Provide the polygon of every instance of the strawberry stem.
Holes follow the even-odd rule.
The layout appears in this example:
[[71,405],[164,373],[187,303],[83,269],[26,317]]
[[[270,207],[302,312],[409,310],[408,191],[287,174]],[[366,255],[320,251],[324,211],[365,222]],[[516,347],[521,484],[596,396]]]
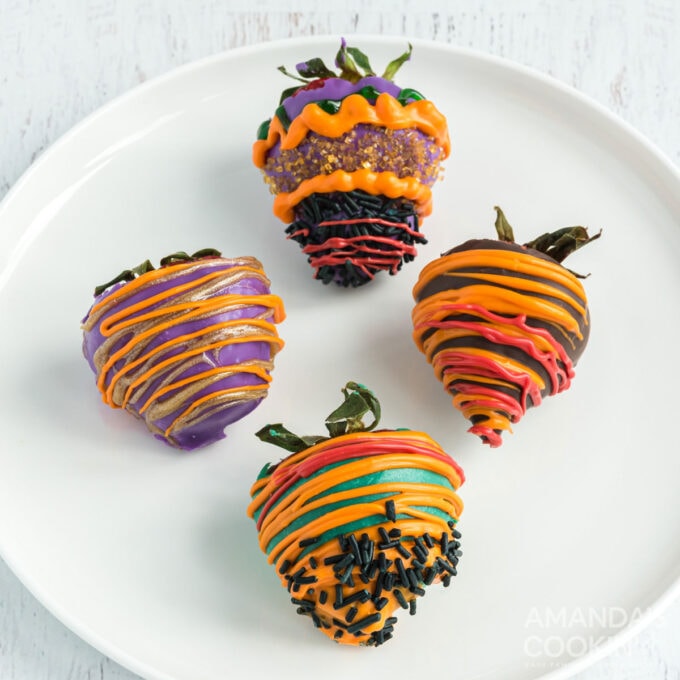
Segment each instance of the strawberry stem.
[[[573,252],[593,241],[601,237],[602,230],[593,236],[589,236],[586,228],[582,226],[572,226],[559,229],[553,232],[547,232],[533,240],[524,244],[524,247],[538,251],[547,255],[559,263],[561,263]],[[501,241],[515,243],[513,230],[500,207],[496,206],[494,208],[497,214],[495,226],[498,237]],[[581,278],[585,277],[576,274]]]
[[[263,441],[274,444],[291,452],[300,452],[318,442],[346,434],[371,431],[378,425],[381,413],[380,404],[372,392],[362,384],[350,381],[342,390],[344,397],[344,402],[326,418],[326,427],[330,436],[308,436],[302,437],[293,433],[280,423],[266,425],[257,432],[256,436]],[[364,424],[363,417],[370,413],[373,419],[368,425]]]
[[[151,261],[147,259],[138,266],[123,271],[114,278],[108,282],[95,287],[94,295],[98,296],[110,287],[118,283],[131,281],[138,277],[155,269]],[[160,260],[160,266],[162,267],[183,262],[189,262],[211,257],[221,257],[221,252],[215,249],[209,248],[204,248],[190,255],[182,251],[166,256]]]

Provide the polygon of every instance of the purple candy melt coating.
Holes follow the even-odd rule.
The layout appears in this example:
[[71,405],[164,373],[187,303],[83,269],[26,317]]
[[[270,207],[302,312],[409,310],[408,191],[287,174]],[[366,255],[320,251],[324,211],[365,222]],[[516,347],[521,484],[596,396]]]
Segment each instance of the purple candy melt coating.
[[[222,410],[207,418],[195,426],[187,428],[175,434],[175,439],[180,449],[191,451],[215,442],[225,437],[224,429],[228,426],[249,414],[261,403],[262,399],[250,401],[230,407],[226,412]],[[164,437],[157,435],[153,435],[158,439],[167,443]]]
[[[218,407],[215,413],[196,424],[173,434],[180,449],[192,450],[206,445],[224,437],[224,428],[253,411],[262,400],[258,399],[228,407]],[[190,321],[173,326],[150,341],[148,347],[149,351],[177,337],[202,329],[209,324],[244,318],[251,318],[266,311],[263,306],[254,305],[210,316],[208,320]],[[145,286],[114,308],[118,312],[161,293],[205,276],[208,271],[224,271],[235,265],[225,263],[217,266],[211,263],[209,267],[200,267],[194,271],[168,281],[163,281]],[[227,345],[218,351],[215,363],[219,365],[239,364],[247,360],[259,360],[268,361],[271,357],[270,343],[254,341]],[[197,400],[215,391],[249,385],[266,385],[265,381],[251,373],[238,373],[223,379],[196,393],[193,398]],[[261,295],[270,293],[269,287],[258,279],[251,277],[218,290],[213,294]],[[84,333],[83,352],[92,370],[96,374],[93,356],[104,340],[97,324],[92,330]],[[157,388],[162,380],[162,376],[150,383],[148,387],[129,408],[134,414]],[[177,376],[177,380],[190,377],[213,366],[212,361],[190,367]],[[162,430],[166,429],[185,408],[186,404],[173,413],[153,423]],[[127,283],[119,283],[95,297],[93,305],[108,297]],[[163,354],[163,358],[169,358],[182,352],[183,348],[179,347]],[[130,339],[125,337],[113,348],[112,353],[119,349]],[[113,366],[112,374],[126,363],[122,359]],[[145,307],[144,313],[159,308],[159,303]],[[166,441],[163,437],[156,435],[159,440]],[[174,392],[169,392],[166,397],[171,397]]]
[[368,76],[354,83],[342,78],[327,78],[320,87],[301,91],[284,99],[282,104],[290,120],[298,116],[305,106],[310,103],[323,100],[340,100],[359,91],[364,87],[371,86],[381,93],[385,92],[396,98],[401,93],[401,89],[391,81],[378,76]]

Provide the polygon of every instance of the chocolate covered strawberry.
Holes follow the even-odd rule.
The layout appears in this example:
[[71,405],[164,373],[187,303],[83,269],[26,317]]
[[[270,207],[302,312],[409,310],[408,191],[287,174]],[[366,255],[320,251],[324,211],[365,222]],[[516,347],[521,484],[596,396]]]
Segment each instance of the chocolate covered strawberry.
[[414,89],[398,87],[392,80],[400,66],[410,58],[411,48],[388,65],[382,76],[376,76],[365,54],[342,41],[335,63],[340,74],[329,69],[318,57],[297,65],[299,86],[284,91],[274,117],[261,124],[252,157],[274,195],[274,214],[289,225],[285,232],[300,244],[319,280],[346,286],[360,286],[370,281],[378,271],[396,272],[416,255],[416,244],[426,242],[420,231],[420,220],[431,212],[431,187],[439,176],[441,161],[448,156],[450,145],[446,118],[421,94]]
[[[375,430],[380,417],[380,404],[365,386],[350,382],[344,388],[345,402],[325,420],[330,437],[298,437],[279,424],[265,426],[257,435],[262,439],[279,445],[293,453],[279,463],[265,466],[251,490],[252,501],[247,512],[256,522],[261,547],[275,567],[299,614],[310,617],[315,627],[333,640],[349,645],[379,645],[391,639],[398,609],[416,612],[416,601],[430,584],[441,583],[448,587],[461,555],[457,523],[464,505],[455,491],[464,481],[463,470],[425,433],[409,430]],[[369,412],[374,422],[364,426],[362,418]]]
[[424,268],[413,291],[416,304],[413,311],[414,341],[433,366],[437,376],[452,395],[454,404],[472,424],[471,431],[492,447],[501,445],[503,431],[511,431],[511,424],[519,421],[529,407],[539,405],[544,397],[568,390],[574,375],[574,368],[588,341],[590,325],[586,294],[579,276],[560,264],[572,252],[600,236],[589,237],[586,229],[580,226],[561,229],[523,245],[515,244],[512,230],[500,208],[497,212],[496,228],[499,240],[471,240],[450,250]]
[[83,322],[83,352],[97,379],[97,385],[105,402],[113,408],[124,408],[144,421],[154,436],[177,448],[189,450],[204,446],[224,437],[224,428],[252,411],[267,394],[274,357],[283,344],[274,325],[285,318],[282,300],[270,292],[270,284],[259,261],[251,257],[223,258],[218,251],[207,249],[193,254],[177,253],[162,259],[158,270],[148,261],[96,289],[94,302]]

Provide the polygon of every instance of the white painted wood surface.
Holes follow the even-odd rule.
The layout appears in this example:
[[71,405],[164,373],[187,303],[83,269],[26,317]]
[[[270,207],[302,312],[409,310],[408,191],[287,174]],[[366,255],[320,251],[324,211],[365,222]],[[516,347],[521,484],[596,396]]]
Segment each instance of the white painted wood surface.
[[[34,160],[57,138],[92,111],[141,82],[189,61],[237,46],[293,36],[324,34],[380,33],[430,39],[473,48],[514,60],[549,74],[584,92],[624,118],[661,148],[676,164],[680,164],[680,8],[679,0],[480,0],[473,2],[462,0],[343,0],[340,11],[321,0],[161,0],[0,0],[0,199]],[[72,634],[37,603],[0,559],[0,680],[134,680],[135,676],[102,655]],[[580,674],[578,680],[680,680],[680,602],[674,603],[663,617],[616,653]]]

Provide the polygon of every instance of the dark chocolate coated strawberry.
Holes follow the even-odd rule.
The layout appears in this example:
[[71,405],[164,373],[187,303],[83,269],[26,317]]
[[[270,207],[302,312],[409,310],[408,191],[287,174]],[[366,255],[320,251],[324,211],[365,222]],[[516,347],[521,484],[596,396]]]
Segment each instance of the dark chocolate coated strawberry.
[[590,318],[585,291],[578,275],[560,264],[568,254],[600,236],[589,237],[586,228],[576,226],[546,234],[524,245],[515,244],[512,230],[501,210],[496,207],[498,239],[470,240],[450,250],[424,267],[413,292],[416,303],[413,313],[414,339],[453,398],[454,405],[472,424],[471,431],[492,447],[502,444],[502,434],[522,418],[528,408],[539,405],[544,397],[568,390],[574,375],[574,368],[587,343],[590,331]]

